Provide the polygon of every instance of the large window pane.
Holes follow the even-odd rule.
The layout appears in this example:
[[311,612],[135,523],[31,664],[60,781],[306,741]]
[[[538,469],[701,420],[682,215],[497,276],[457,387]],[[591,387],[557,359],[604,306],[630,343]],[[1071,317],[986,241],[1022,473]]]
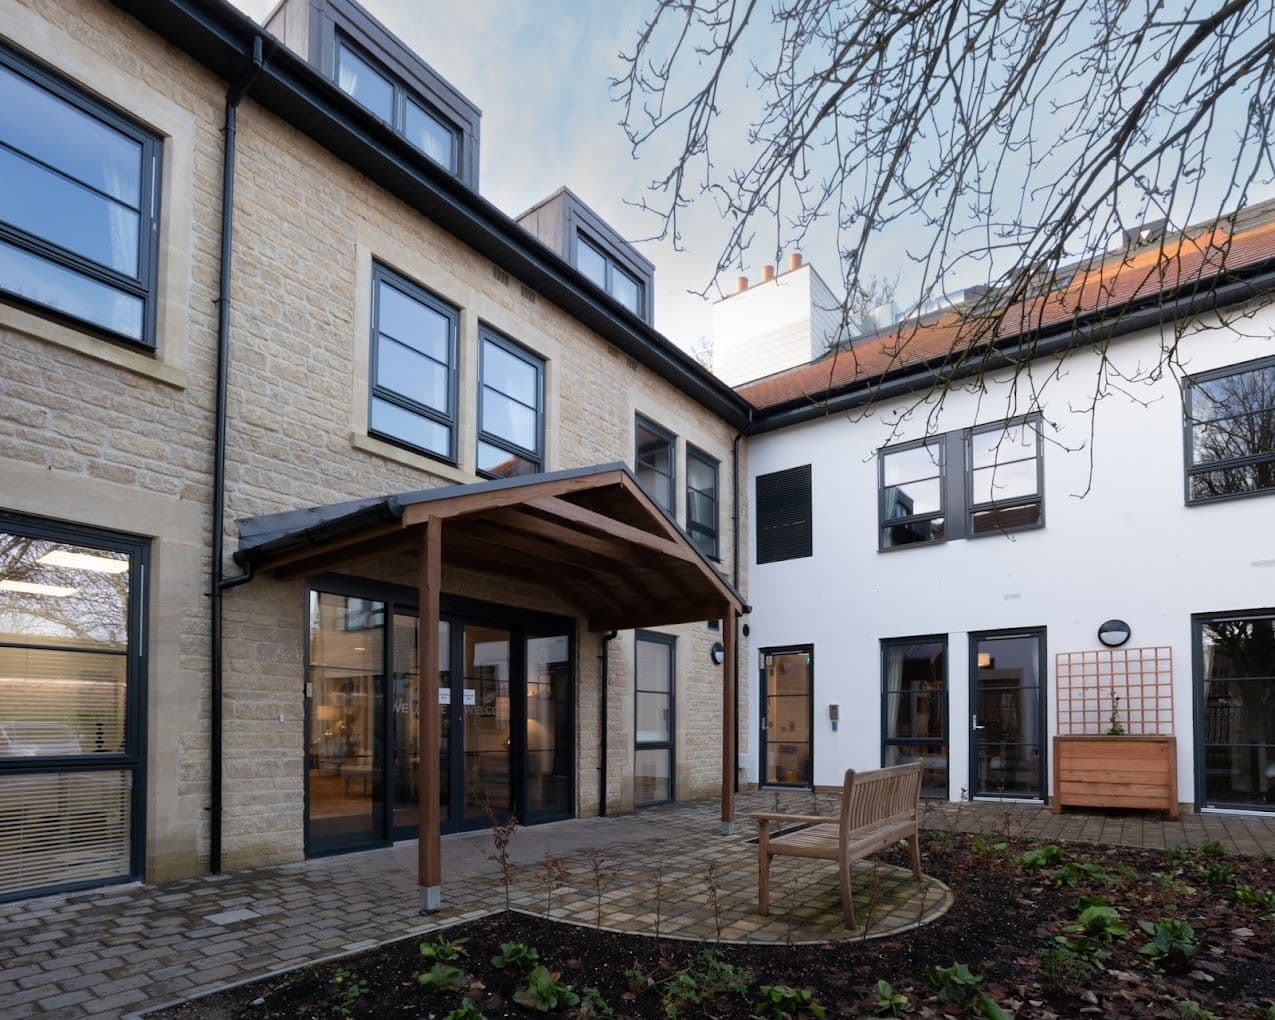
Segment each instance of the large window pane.
[[889,548],[942,540],[944,536],[944,518],[938,517],[915,521],[907,524],[887,526],[882,532],[882,547]]
[[674,504],[673,480],[674,475],[675,441],[671,435],[639,417],[636,423],[636,453],[635,458],[637,478],[647,492],[659,505],[672,511]]
[[606,288],[607,260],[603,254],[582,239],[577,241],[577,268],[588,278],[599,286]]
[[450,170],[455,171],[455,132],[439,119],[412,100],[408,99],[405,105],[405,116],[404,131],[407,138],[434,160]]
[[939,479],[903,483],[897,486],[888,486],[885,491],[885,511],[887,519],[902,518],[937,512],[942,509],[941,483]]
[[947,641],[936,639],[902,639],[882,642],[883,680],[883,759],[888,766],[918,759],[924,762],[923,795],[946,798],[948,794],[947,733]]
[[1251,616],[1216,620],[1200,624],[1201,675],[1198,688],[1202,706],[1204,745],[1205,799],[1209,803],[1275,808],[1275,616]]
[[674,646],[671,640],[658,635],[638,632],[635,643],[635,804],[647,804],[670,799],[673,754],[674,666]]
[[976,432],[972,435],[970,443],[971,463],[973,468],[981,468],[1034,458],[1036,450],[1037,426],[1030,421]]
[[651,693],[639,690],[636,695],[636,738],[639,743],[664,742],[670,739],[669,697],[665,694]]
[[1035,460],[1000,464],[974,470],[972,474],[972,495],[974,504],[981,504],[1014,499],[1034,495],[1037,490],[1037,465]]
[[379,398],[374,398],[371,405],[370,423],[372,431],[444,457],[450,455],[451,429],[431,419]]
[[142,340],[145,303],[143,299],[0,240],[0,290],[133,340]]
[[634,785],[634,800],[636,804],[641,805],[665,802],[672,799],[671,776],[671,758],[669,750],[651,749],[637,749],[635,756]]
[[526,734],[527,756],[526,792],[528,810],[533,813],[570,814],[572,761],[570,638],[566,634],[527,638],[527,724]]
[[614,265],[612,269],[610,291],[615,298],[627,308],[637,314],[641,314],[641,292],[639,283],[625,272]]
[[393,338],[438,362],[447,363],[450,359],[452,328],[452,318],[382,279],[378,283],[377,327],[379,332]]
[[1192,430],[1192,446],[1193,464],[1204,464],[1275,453],[1275,405],[1268,409],[1250,414],[1241,414],[1195,425]]
[[27,645],[54,645],[70,649],[126,651],[129,632],[130,555],[124,552],[79,545],[23,534],[0,531],[0,642]]
[[376,385],[395,392],[416,402],[446,414],[449,410],[451,373],[448,366],[418,353],[414,350],[386,337],[381,337],[377,352]]
[[888,452],[882,455],[882,481],[887,486],[895,486],[901,483],[939,477],[942,465],[942,447],[934,443],[895,452]]
[[484,388],[481,409],[483,431],[528,450],[534,450],[538,445],[538,416],[535,409],[515,401],[491,389]]
[[479,469],[488,474],[504,477],[541,471],[543,424],[543,363],[538,357],[495,333],[484,329],[481,334],[481,349],[479,395]]
[[485,442],[479,441],[477,465],[479,471],[495,477],[517,477],[536,473],[541,469],[538,463]]
[[1195,501],[1271,490],[1275,489],[1275,360],[1266,360],[1238,367],[1219,378],[1187,381],[1187,390],[1190,460],[1188,471],[1188,501]]
[[338,45],[337,66],[337,85],[385,122],[393,122],[394,89],[390,81],[359,55],[343,43]]

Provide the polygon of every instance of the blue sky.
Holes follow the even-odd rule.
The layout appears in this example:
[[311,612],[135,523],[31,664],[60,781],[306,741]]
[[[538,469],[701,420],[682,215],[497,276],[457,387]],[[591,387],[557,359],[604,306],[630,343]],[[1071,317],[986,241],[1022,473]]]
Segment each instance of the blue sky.
[[[658,167],[648,154],[640,164],[632,159],[607,82],[620,66],[616,55],[631,43],[643,14],[649,7],[647,0],[611,0],[585,3],[580,0],[452,0],[362,0],[369,9],[482,110],[480,189],[484,196],[511,215],[518,214],[565,183],[627,238],[644,237],[654,229],[641,212],[624,203],[638,199]],[[671,243],[649,243],[638,246],[656,265],[656,326],[688,349],[709,330],[709,303],[686,293],[687,287],[703,288],[715,263],[717,237],[698,239],[691,235],[689,253],[675,253]],[[235,0],[238,6],[260,22],[275,0]]]

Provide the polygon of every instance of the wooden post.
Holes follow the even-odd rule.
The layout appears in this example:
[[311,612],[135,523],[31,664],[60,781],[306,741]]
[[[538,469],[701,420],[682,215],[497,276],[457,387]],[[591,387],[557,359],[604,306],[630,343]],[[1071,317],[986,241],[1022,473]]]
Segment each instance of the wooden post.
[[737,614],[733,605],[727,605],[722,622],[722,630],[724,654],[722,666],[722,745],[721,830],[723,835],[734,834],[734,798],[737,763],[737,735],[735,677]]
[[419,680],[418,741],[419,752],[418,781],[419,799],[418,880],[421,906],[427,912],[437,911],[441,905],[441,856],[439,768],[440,743],[439,686],[439,649],[438,645],[441,578],[441,519],[428,519],[420,527],[418,657]]

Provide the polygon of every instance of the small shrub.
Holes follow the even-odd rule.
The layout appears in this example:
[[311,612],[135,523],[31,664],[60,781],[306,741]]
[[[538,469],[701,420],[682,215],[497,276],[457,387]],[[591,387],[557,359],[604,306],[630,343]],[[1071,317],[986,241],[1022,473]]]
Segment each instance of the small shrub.
[[1268,911],[1275,911],[1275,892],[1259,892],[1246,885],[1238,885],[1228,893],[1238,902],[1257,905]]
[[338,1000],[335,1006],[336,1011],[343,1016],[350,1015],[355,1004],[368,990],[368,982],[351,971],[343,967],[339,967],[333,972],[330,983],[338,987]]
[[1207,857],[1204,862],[1196,867],[1196,875],[1206,884],[1212,886],[1230,886],[1236,883],[1236,868],[1227,861],[1216,857]]
[[515,1002],[534,1011],[548,1013],[563,1008],[579,1005],[580,999],[569,984],[561,981],[559,972],[550,972],[545,966],[536,966],[527,977],[527,985],[513,996]]
[[899,1017],[909,1011],[909,1001],[906,995],[895,992],[890,984],[884,980],[878,980],[875,987],[877,997],[873,1009],[873,1016],[882,1018],[891,1017]]
[[712,949],[700,953],[690,965],[672,976],[666,983],[661,1002],[665,1016],[672,1018],[690,1015],[700,1015],[703,1011],[693,1008],[727,994],[746,995],[751,975],[747,970],[732,965]]
[[793,1020],[805,1014],[815,1018],[823,1018],[826,1014],[826,1010],[813,1000],[813,993],[807,989],[797,989],[784,985],[762,985],[759,990],[760,997],[754,1004],[754,1015],[762,1020]]
[[923,973],[926,980],[936,992],[940,1002],[956,1004],[965,1004],[972,1000],[985,980],[983,976],[970,971],[967,965],[960,963],[954,963],[947,967],[931,966],[924,968]]
[[1209,840],[1200,847],[1200,854],[1207,858],[1219,858],[1225,856],[1225,848],[1221,842],[1217,840]]
[[1188,846],[1174,846],[1167,851],[1171,863],[1176,866],[1182,866],[1193,862],[1196,858],[1198,853],[1195,849]]
[[1142,921],[1139,926],[1152,938],[1137,951],[1150,959],[1166,971],[1184,970],[1200,949],[1194,930],[1190,924],[1173,919],[1161,919],[1155,922]]
[[535,966],[539,959],[539,954],[537,950],[519,942],[507,942],[500,945],[500,953],[491,958],[492,965],[499,969],[509,969],[520,974],[528,972]]
[[424,959],[433,963],[443,963],[454,964],[462,961],[467,954],[465,947],[468,939],[463,938],[452,941],[441,935],[432,942],[423,942],[420,946],[420,954]]
[[1194,1020],[1219,1020],[1216,1014],[1190,1000],[1184,1000],[1177,1003],[1177,1008],[1180,1016]]
[[444,963],[433,963],[429,969],[418,974],[417,979],[418,985],[435,992],[456,991],[466,987],[466,976],[462,969],[453,965]]
[[1057,845],[1048,844],[1028,851],[1019,857],[1019,864],[1026,870],[1038,870],[1061,863],[1064,858],[1064,852]]
[[624,975],[628,992],[638,995],[654,985],[654,979],[636,963],[633,967],[626,969]]
[[1105,962],[1111,955],[1110,951],[1091,944],[1079,943],[1060,935],[1054,937],[1038,955],[1041,975],[1046,984],[1054,990],[1071,995],[1075,995],[1091,986],[1096,978],[1103,972]]
[[1005,851],[1008,846],[1008,841],[999,840],[981,835],[973,835],[971,839],[971,846],[974,852],[981,855],[991,855]]
[[589,986],[582,989],[580,993],[580,1003],[577,1016],[580,1020],[609,1020],[615,1016],[614,1011],[601,993],[596,987]]
[[1065,927],[1064,931],[1077,934],[1099,943],[1110,943],[1124,937],[1128,931],[1127,925],[1122,921],[1118,910],[1106,904],[1095,904],[1084,907],[1079,914],[1076,922]]
[[1246,1012],[1250,1012],[1254,1014],[1261,1020],[1275,1020],[1275,1003],[1248,1003],[1246,1006]]
[[443,1020],[484,1020],[484,1015],[471,999],[466,998],[461,1000],[459,1005],[444,1015]]

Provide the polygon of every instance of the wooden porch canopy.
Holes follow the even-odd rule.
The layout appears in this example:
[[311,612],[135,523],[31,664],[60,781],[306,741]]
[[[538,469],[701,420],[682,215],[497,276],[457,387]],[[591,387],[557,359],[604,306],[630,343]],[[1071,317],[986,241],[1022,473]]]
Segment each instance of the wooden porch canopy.
[[625,464],[601,466],[399,494],[240,520],[240,543],[235,559],[253,573],[270,572],[284,579],[311,576],[372,556],[407,554],[417,557],[420,599],[420,805],[419,876],[423,906],[436,910],[441,900],[438,763],[439,730],[437,622],[444,564],[524,582],[552,591],[575,609],[590,631],[601,632],[721,619],[725,659],[722,665],[722,822],[725,832],[733,825],[736,746],[734,667],[738,615],[747,610],[740,595],[694,545],[674,520],[646,494]]

